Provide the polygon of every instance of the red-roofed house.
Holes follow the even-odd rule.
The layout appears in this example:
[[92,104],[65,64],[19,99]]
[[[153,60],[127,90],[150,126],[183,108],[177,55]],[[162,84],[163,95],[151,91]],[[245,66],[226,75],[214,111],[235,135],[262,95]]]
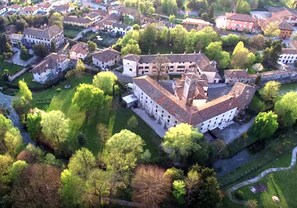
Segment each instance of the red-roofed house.
[[225,29],[230,30],[238,31],[242,32],[244,31],[253,33],[258,28],[257,19],[257,18],[251,15],[246,14],[230,13],[226,13],[225,16],[225,23],[224,25]]

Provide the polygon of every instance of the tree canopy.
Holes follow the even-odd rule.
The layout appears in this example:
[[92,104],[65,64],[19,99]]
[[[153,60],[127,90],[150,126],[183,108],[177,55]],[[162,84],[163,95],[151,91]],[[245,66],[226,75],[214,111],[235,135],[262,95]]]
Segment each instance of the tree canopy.
[[117,80],[117,76],[114,73],[110,72],[99,72],[98,74],[94,76],[93,81],[93,85],[104,91],[104,93],[108,95],[112,95],[113,91],[114,84],[115,84]]
[[278,98],[279,96],[279,92],[281,84],[279,82],[275,81],[268,81],[264,86],[259,92],[262,99],[271,104],[274,104]]
[[265,139],[268,138],[273,135],[273,134],[278,128],[278,120],[277,122],[278,117],[274,112],[270,111],[268,112],[261,112],[256,116],[255,121],[251,130],[252,135],[261,140],[261,139]]
[[289,92],[284,95],[275,103],[275,107],[274,108],[275,112],[278,116],[280,124],[285,127],[290,127],[296,123],[297,115],[297,92],[293,91],[291,92]]

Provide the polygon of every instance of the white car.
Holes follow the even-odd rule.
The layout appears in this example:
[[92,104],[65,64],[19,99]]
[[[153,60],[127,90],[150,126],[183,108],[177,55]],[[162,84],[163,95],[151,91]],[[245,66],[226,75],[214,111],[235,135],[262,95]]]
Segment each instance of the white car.
[[128,89],[133,89],[133,85],[134,87],[133,83],[129,83],[125,85]]

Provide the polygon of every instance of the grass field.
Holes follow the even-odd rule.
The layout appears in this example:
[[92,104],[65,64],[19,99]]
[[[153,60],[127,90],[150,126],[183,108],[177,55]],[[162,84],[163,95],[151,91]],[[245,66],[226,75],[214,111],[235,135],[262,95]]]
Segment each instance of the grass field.
[[76,37],[77,34],[81,31],[83,30],[73,29],[64,29],[64,35],[67,37],[72,38]]
[[[86,147],[92,151],[96,155],[101,154],[104,146],[104,141],[114,134],[119,132],[123,129],[128,128],[127,123],[132,116],[137,116],[130,109],[122,108],[118,103],[118,98],[110,99],[106,99],[105,104],[101,106],[94,114],[91,114],[87,119],[85,112],[80,111],[76,105],[72,105],[71,101],[76,87],[81,83],[92,83],[92,75],[85,74],[80,77],[74,77],[69,80],[62,83],[58,86],[42,92],[40,93],[34,93],[33,96],[35,102],[35,106],[41,109],[49,111],[52,110],[61,110],[70,119],[73,132],[72,139],[80,132],[86,136]],[[144,139],[146,146],[150,151],[152,155],[152,161],[157,161],[160,159],[159,152],[159,145],[161,141],[160,137],[145,123],[140,118],[136,117],[138,121],[138,126],[134,129],[129,129],[139,135]],[[38,100],[51,100],[50,103],[37,103]],[[65,84],[70,84],[72,88],[68,89],[63,88]],[[57,92],[57,88],[61,88],[61,92]]]
[[24,80],[30,88],[31,87],[42,87],[43,85],[37,82],[33,81],[33,74],[30,72],[29,71],[25,72],[25,73],[14,80],[13,79],[12,83],[17,85],[19,81],[20,80]]
[[7,69],[8,69],[9,73],[10,74],[14,74],[22,69],[22,67],[21,66],[10,63],[4,61],[0,61],[0,71],[2,71],[3,74],[3,71],[1,70]]
[[[244,188],[238,189],[243,192],[244,199],[246,200],[253,199],[257,199],[259,207],[268,208],[272,208],[283,207],[281,208],[297,207],[296,192],[297,181],[296,179],[297,171],[296,167],[291,170],[287,171],[283,171],[277,172],[270,174],[265,177],[260,181],[253,185],[262,184],[267,185],[267,190],[261,193],[257,193],[255,194],[251,192],[249,188],[251,185],[243,187]],[[289,152],[281,157],[273,163],[272,167],[286,167],[290,165],[292,154]],[[272,196],[277,196],[280,200],[279,204],[272,200]]]

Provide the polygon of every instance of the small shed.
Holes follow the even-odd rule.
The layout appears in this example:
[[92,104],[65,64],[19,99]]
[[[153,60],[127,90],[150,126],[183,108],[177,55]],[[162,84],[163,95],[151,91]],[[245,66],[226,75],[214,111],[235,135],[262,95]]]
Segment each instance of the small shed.
[[128,95],[122,98],[125,103],[126,103],[128,108],[132,106],[135,106],[137,104],[138,98],[133,94],[129,94],[131,95]]

